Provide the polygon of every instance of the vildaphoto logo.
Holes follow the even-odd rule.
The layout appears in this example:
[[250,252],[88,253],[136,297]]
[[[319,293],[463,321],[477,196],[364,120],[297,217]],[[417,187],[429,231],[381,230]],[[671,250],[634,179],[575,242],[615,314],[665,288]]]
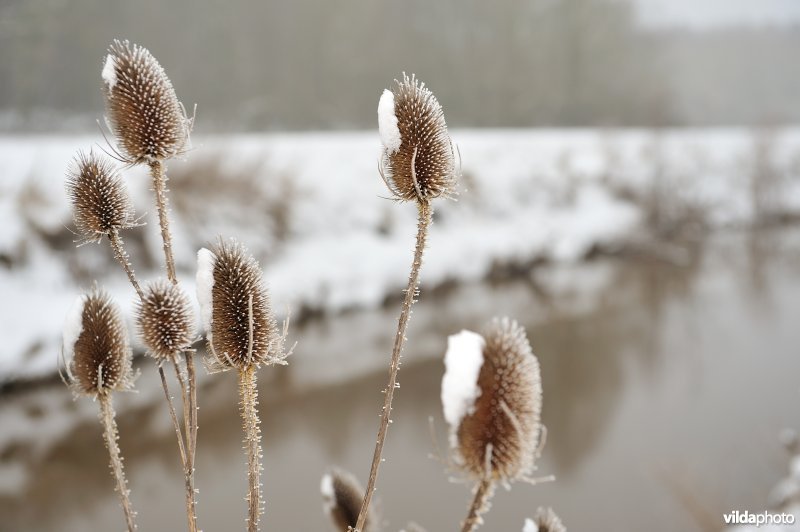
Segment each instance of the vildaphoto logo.
[[725,524],[749,524],[758,527],[763,525],[778,524],[786,524],[791,525],[795,524],[795,515],[791,513],[773,513],[765,511],[758,513],[752,513],[748,511],[741,511],[735,510],[723,515]]

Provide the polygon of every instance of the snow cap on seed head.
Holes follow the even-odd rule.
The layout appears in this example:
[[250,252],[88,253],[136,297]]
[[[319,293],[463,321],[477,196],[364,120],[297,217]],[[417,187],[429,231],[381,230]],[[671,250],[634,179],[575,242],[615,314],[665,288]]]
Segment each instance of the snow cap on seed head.
[[442,399],[445,416],[450,428],[451,444],[455,452],[458,465],[470,476],[478,480],[489,479],[495,481],[506,482],[527,477],[533,470],[542,430],[540,419],[542,403],[542,390],[539,363],[532,351],[524,330],[515,320],[494,318],[483,336],[466,331],[450,337],[445,361],[446,371],[442,385]]
[[146,48],[126,41],[114,40],[104,60],[101,76],[103,81],[109,125],[118,142],[122,157],[131,164],[161,161],[181,154],[186,150],[191,128],[191,120],[187,118],[170,80],[159,63]]
[[378,104],[379,131],[383,147],[381,162],[381,174],[393,195],[400,200],[428,201],[439,196],[449,197],[455,193],[456,179],[456,168],[452,142],[449,135],[441,106],[430,90],[412,74],[410,78],[404,73],[402,82],[397,80],[393,90],[384,90]]
[[[347,471],[337,468],[331,468],[322,478],[320,487],[325,513],[329,515],[338,531],[347,532],[355,528],[363,499],[364,495],[364,489],[355,477]],[[374,512],[370,509],[364,529],[365,532],[369,532],[375,520]]]
[[522,532],[566,532],[566,528],[556,513],[550,507],[544,508],[539,506],[533,519],[526,519],[523,527]]

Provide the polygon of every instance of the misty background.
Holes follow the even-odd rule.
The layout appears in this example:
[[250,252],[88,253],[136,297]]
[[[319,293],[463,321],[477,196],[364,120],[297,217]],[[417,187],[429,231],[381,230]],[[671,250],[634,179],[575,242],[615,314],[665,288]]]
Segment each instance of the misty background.
[[103,106],[99,72],[105,48],[114,37],[145,44],[161,60],[189,111],[198,102],[199,132],[373,128],[379,92],[403,71],[414,72],[429,84],[445,107],[450,125],[460,127],[775,125],[800,121],[800,63],[800,5],[791,1],[540,0],[340,1],[175,0],[167,3],[157,0],[109,3],[103,0],[1,0],[0,11],[0,131],[93,131]]

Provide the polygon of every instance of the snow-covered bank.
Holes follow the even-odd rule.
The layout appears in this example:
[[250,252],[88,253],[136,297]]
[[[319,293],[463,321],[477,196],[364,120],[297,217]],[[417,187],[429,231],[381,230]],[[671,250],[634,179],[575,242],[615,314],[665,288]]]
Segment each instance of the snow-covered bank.
[[[456,202],[439,201],[422,275],[423,290],[450,281],[478,280],[497,266],[526,264],[536,260],[574,263],[594,249],[615,249],[650,229],[666,232],[688,220],[713,227],[746,224],[759,217],[800,213],[800,129],[758,134],[746,130],[630,131],[454,131],[462,160],[462,191]],[[377,172],[379,135],[372,133],[257,135],[197,138],[187,160],[170,164],[175,241],[182,280],[193,294],[194,253],[218,235],[235,236],[247,243],[263,264],[276,307],[328,311],[379,305],[388,295],[397,293],[405,283],[415,229],[415,207],[380,199],[388,194]],[[0,188],[0,290],[4,302],[0,311],[0,380],[53,373],[56,366],[61,325],[74,297],[95,278],[112,291],[127,310],[131,308],[134,295],[106,245],[90,245],[74,250],[69,207],[64,190],[64,170],[77,149],[87,149],[102,140],[94,137],[0,137],[0,155],[5,163]],[[149,225],[123,234],[140,278],[159,277],[160,244],[145,172],[135,169],[125,172],[139,213]]]

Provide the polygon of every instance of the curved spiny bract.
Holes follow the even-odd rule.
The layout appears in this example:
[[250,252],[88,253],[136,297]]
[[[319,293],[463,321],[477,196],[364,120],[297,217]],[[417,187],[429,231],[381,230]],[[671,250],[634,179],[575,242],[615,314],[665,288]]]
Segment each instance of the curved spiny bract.
[[145,48],[127,41],[114,40],[105,58],[102,73],[109,124],[118,141],[118,145],[126,162],[133,164],[160,161],[179,155],[186,150],[192,122],[185,116],[183,107],[178,100],[171,82],[154,56]]
[[198,253],[198,294],[210,351],[214,354],[217,365],[224,369],[234,367],[242,371],[251,366],[278,362],[284,358],[282,337],[277,326],[259,264],[242,244],[233,239],[220,241],[209,250],[203,249]]
[[149,353],[155,358],[161,360],[173,359],[177,354],[190,348],[193,342],[195,333],[195,321],[191,306],[188,299],[181,288],[165,280],[149,283],[143,290],[143,296],[137,307],[137,324],[140,335]]
[[393,91],[385,91],[379,104],[379,127],[384,147],[381,159],[381,173],[394,196],[401,200],[412,200],[426,202],[441,196],[447,197],[455,194],[456,170],[453,146],[447,128],[442,107],[429,89],[412,74],[410,78],[404,74],[402,82],[397,80]]
[[[355,528],[362,503],[364,493],[364,489],[355,477],[350,473],[338,468],[331,468],[323,477],[321,483],[321,492],[323,499],[325,512],[329,515],[337,530],[346,532]],[[363,532],[369,532],[376,519],[374,514],[370,509]]]
[[134,208],[125,186],[113,162],[90,151],[89,153],[79,152],[68,168],[66,176],[66,190],[73,208],[73,216],[78,231],[82,239],[87,242],[97,242],[105,235],[111,235],[121,230],[134,226]]
[[92,396],[103,395],[111,391],[131,389],[133,378],[131,362],[132,354],[126,329],[119,308],[105,291],[94,288],[90,293],[82,296],[77,300],[67,320],[64,333],[64,355],[67,360],[67,370],[71,386],[76,393]]
[[477,382],[480,392],[471,411],[462,420],[456,432],[456,445],[460,464],[474,479],[506,482],[524,477],[532,472],[541,433],[542,388],[539,364],[532,350],[523,328],[514,319],[494,319],[484,337],[483,360]]

